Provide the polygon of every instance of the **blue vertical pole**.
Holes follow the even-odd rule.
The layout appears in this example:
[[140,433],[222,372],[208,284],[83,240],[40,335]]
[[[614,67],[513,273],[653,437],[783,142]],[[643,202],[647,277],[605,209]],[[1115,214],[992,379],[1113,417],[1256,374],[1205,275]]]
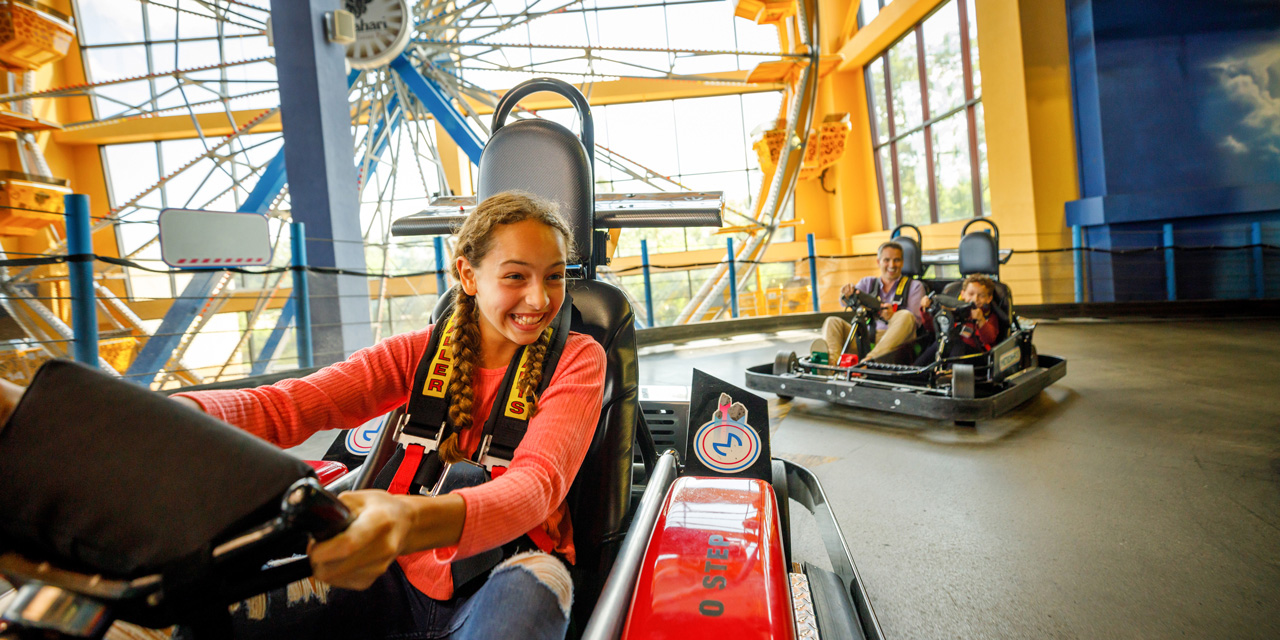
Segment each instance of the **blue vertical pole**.
[[810,270],[811,292],[813,310],[815,313],[819,311],[818,286],[816,263],[815,241],[813,233],[808,233],[807,238]]
[[1165,249],[1164,254],[1165,259],[1166,275],[1167,299],[1172,301],[1177,299],[1176,275],[1174,249],[1174,241],[1173,226],[1170,222],[1163,225],[1163,241]]
[[644,284],[644,292],[648,326],[651,328],[655,326],[655,318],[653,306],[650,265],[647,247],[647,240],[641,238],[642,265]]
[[297,319],[295,324],[296,336],[296,348],[299,368],[309,368],[314,366],[311,326],[311,318],[308,282],[306,268],[308,266],[306,248],[305,222],[291,222],[291,239],[293,274],[293,289]]
[[1078,304],[1084,302],[1084,271],[1082,245],[1082,227],[1075,224],[1072,228],[1072,242],[1074,261],[1074,292],[1075,302]]
[[729,285],[731,308],[731,317],[737,320],[739,313],[736,273],[736,256],[735,256],[733,239],[730,236],[727,240]]
[[69,194],[64,197],[70,283],[74,357],[76,361],[97,368],[99,359],[97,315],[93,281],[93,251],[91,239],[89,199],[85,194]]
[[433,241],[435,260],[437,267],[436,276],[437,296],[443,296],[447,288],[447,283],[445,274],[448,267],[445,263],[443,244],[443,238],[439,236],[434,236]]
[[1262,245],[1262,231],[1260,222],[1255,222],[1251,224],[1251,240],[1253,256],[1254,274],[1254,297],[1260,299],[1265,297],[1265,272],[1264,253]]

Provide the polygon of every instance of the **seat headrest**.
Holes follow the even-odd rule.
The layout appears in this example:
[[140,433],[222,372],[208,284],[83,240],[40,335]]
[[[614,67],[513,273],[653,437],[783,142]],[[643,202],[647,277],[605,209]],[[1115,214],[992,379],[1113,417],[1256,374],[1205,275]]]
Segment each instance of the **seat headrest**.
[[923,276],[924,272],[921,247],[915,238],[903,235],[899,235],[891,240],[903,247],[903,261],[902,274],[908,276],[915,278],[919,278]]
[[497,130],[487,142],[479,162],[477,185],[477,202],[504,191],[517,190],[528,192],[557,203],[573,234],[573,240],[579,257],[590,256],[594,214],[593,172],[588,155],[579,138],[561,124],[541,119],[527,119],[508,123]]
[[958,251],[958,261],[959,271],[962,276],[976,273],[995,276],[999,276],[999,253],[995,238],[991,234],[984,232],[973,232],[965,235],[960,241]]

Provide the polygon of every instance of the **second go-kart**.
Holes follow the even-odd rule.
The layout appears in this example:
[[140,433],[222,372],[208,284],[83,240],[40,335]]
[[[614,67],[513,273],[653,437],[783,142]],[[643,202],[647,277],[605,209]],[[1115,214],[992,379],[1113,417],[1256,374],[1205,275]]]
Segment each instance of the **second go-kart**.
[[[880,297],[859,292],[841,301],[852,311],[850,336],[845,345],[827,345],[834,353],[815,352],[801,356],[790,350],[778,353],[774,362],[747,368],[746,387],[771,392],[785,399],[803,397],[849,406],[954,422],[965,427],[999,416],[1021,405],[1066,374],[1066,360],[1038,353],[1033,341],[1035,323],[1015,314],[1010,289],[997,280],[991,307],[1000,324],[1000,340],[985,353],[951,357],[949,346],[959,340],[964,321],[974,306],[959,299],[959,282],[928,284],[930,289],[943,291],[932,296],[929,310],[935,321],[938,358],[924,364],[907,364],[889,357],[881,361],[867,361],[881,304]],[[982,274],[999,277],[998,231],[990,221],[981,218],[965,225],[958,255],[961,275]],[[904,247],[903,277],[919,277],[922,272],[918,239],[895,237]],[[987,223],[995,233],[981,232],[965,233],[974,222]],[[910,344],[904,349],[909,363],[915,358]]]

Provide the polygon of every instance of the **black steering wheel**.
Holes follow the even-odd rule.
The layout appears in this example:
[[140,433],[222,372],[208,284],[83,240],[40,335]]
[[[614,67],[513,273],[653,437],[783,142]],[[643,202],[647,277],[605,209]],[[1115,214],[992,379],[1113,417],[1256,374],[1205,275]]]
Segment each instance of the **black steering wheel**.
[[853,294],[841,297],[841,303],[847,309],[855,310],[860,306],[865,308],[873,314],[878,314],[882,305],[882,302],[879,297],[856,290]]

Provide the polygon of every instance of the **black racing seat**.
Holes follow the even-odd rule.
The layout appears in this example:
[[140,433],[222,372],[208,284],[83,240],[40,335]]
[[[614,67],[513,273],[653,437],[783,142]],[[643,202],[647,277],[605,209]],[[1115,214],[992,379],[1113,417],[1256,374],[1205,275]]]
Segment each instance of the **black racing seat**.
[[[575,608],[583,621],[588,618],[611,567],[624,534],[631,490],[632,446],[637,415],[639,382],[633,311],[621,291],[608,283],[586,280],[574,280],[568,286],[573,305],[572,330],[590,336],[601,344],[607,356],[601,414],[589,449],[566,498],[573,527],[576,561],[572,569],[575,585]],[[455,289],[450,289],[439,301],[432,315],[433,324],[453,301]]]
[[[915,225],[903,224],[895,228],[891,234],[891,240],[902,246],[903,260],[902,274],[917,279],[923,278],[925,271],[922,259],[922,236],[920,230]],[[905,228],[910,228],[916,230],[916,238],[900,233]]]
[[[1000,338],[1004,339],[1009,333],[1012,318],[1013,298],[1011,290],[1007,285],[999,280],[999,228],[987,218],[977,218],[964,225],[958,251],[958,267],[962,277],[974,274],[986,275],[992,278],[996,287],[993,297],[992,307],[1000,322]],[[958,297],[961,292],[961,280],[948,284],[943,291],[944,295]],[[992,229],[969,232],[968,230],[974,223],[983,223],[989,225]]]
[[[574,304],[573,330],[592,336],[605,350],[607,367],[602,410],[588,453],[569,492],[567,502],[574,529],[576,560],[573,570],[575,585],[575,606],[582,621],[589,617],[626,531],[626,516],[630,503],[634,430],[637,418],[639,378],[633,312],[623,292],[612,285],[594,280],[594,251],[595,204],[593,172],[593,121],[586,100],[575,88],[559,80],[537,79],[520,84],[504,95],[495,109],[491,136],[478,163],[477,201],[508,190],[523,190],[557,202],[570,227],[586,279],[572,282],[568,288]],[[527,119],[505,124],[506,117],[521,98],[541,90],[563,94],[578,110],[582,134],[581,139],[562,125],[548,120]]]
[[[985,217],[972,220],[963,227],[961,240],[958,249],[958,264],[961,277],[972,274],[984,274],[998,280],[1000,263],[999,256],[999,231],[995,224]],[[974,223],[984,223],[990,226],[991,230],[969,232],[968,230]]]
[[[596,339],[606,352],[606,368],[601,415],[584,461],[568,493],[567,502],[573,526],[576,561],[572,569],[575,586],[575,618],[586,621],[595,604],[625,534],[631,497],[633,445],[639,413],[638,398],[639,380],[634,313],[623,292],[612,285],[594,280],[597,253],[593,249],[595,214],[592,119],[585,97],[569,84],[553,79],[535,79],[518,85],[502,97],[494,112],[492,132],[478,163],[477,201],[508,190],[523,190],[557,203],[571,230],[577,257],[581,262],[583,279],[569,281],[568,289],[573,303],[572,329]],[[534,118],[505,124],[504,120],[520,99],[536,91],[551,91],[566,97],[577,108],[582,126],[581,139],[559,123]],[[408,236],[448,232],[447,226],[427,221],[403,233]],[[388,445],[379,441],[370,457],[375,466],[385,463],[390,453]],[[441,314],[454,295],[450,290],[439,299],[432,321]]]

